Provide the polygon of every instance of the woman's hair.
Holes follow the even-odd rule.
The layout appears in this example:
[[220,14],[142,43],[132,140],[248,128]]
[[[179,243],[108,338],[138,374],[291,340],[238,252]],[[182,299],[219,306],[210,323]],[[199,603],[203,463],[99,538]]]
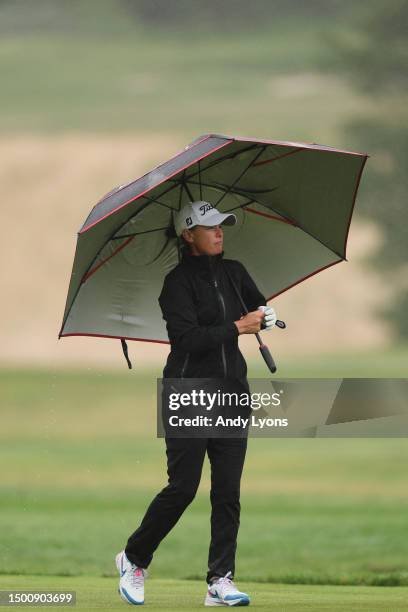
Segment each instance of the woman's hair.
[[179,241],[181,248],[185,248],[189,250],[190,248],[190,242],[186,241],[183,235],[177,236],[174,226],[169,226],[166,231],[166,236],[168,237],[175,238]]

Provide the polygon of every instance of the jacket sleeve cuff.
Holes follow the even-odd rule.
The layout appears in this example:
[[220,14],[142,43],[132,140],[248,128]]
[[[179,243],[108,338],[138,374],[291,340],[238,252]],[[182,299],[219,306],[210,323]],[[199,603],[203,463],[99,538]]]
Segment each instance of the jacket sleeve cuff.
[[226,323],[227,338],[230,339],[232,339],[240,335],[237,327],[233,321]]

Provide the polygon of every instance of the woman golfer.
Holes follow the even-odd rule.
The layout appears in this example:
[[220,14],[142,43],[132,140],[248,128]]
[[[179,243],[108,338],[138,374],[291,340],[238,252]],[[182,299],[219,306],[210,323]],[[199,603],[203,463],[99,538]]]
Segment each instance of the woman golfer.
[[[270,328],[276,323],[276,315],[273,309],[266,306],[266,301],[243,265],[237,260],[223,259],[223,226],[236,224],[235,214],[221,214],[209,202],[197,201],[186,205],[175,217],[175,231],[184,243],[181,261],[165,278],[159,301],[168,332],[171,348],[162,378],[227,378],[235,382],[238,392],[249,391],[246,363],[238,347],[238,336]],[[238,589],[233,582],[238,531],[240,520],[240,483],[247,446],[247,434],[241,437],[215,438],[188,438],[166,437],[168,483],[151,502],[139,527],[129,538],[125,550],[116,555],[116,564],[120,574],[119,591],[124,600],[132,604],[144,604],[144,582],[148,567],[159,544],[174,526],[194,498],[199,485],[204,459],[207,452],[211,466],[211,538],[208,560],[206,606],[229,605],[249,605],[250,597]],[[248,309],[248,313],[243,317],[239,300],[229,277],[233,278]]]

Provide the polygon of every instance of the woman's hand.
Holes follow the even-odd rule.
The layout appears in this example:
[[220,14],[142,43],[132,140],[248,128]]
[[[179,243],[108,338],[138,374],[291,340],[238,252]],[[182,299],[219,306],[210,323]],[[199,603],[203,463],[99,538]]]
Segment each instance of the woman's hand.
[[256,310],[243,315],[239,320],[234,322],[238,329],[239,334],[250,334],[259,332],[261,329],[261,325],[263,321],[264,317],[264,313],[260,310]]

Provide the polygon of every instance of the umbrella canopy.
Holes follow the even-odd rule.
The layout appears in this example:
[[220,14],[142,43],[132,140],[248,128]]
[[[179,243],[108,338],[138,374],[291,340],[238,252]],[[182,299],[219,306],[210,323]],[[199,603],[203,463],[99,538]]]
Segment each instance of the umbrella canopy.
[[227,228],[224,234],[224,248],[227,258],[241,260],[260,290],[269,300],[318,272],[346,259],[347,238],[357,192],[367,155],[314,144],[238,138],[224,135],[210,134],[199,137],[174,157],[140,178],[109,193],[94,206],[78,233],[77,244],[63,321],[59,336],[85,335],[168,343],[167,333],[158,302],[164,278],[180,260],[180,241],[167,233],[176,212],[189,201],[200,200],[210,201],[222,213],[233,211],[237,217],[237,224]]

